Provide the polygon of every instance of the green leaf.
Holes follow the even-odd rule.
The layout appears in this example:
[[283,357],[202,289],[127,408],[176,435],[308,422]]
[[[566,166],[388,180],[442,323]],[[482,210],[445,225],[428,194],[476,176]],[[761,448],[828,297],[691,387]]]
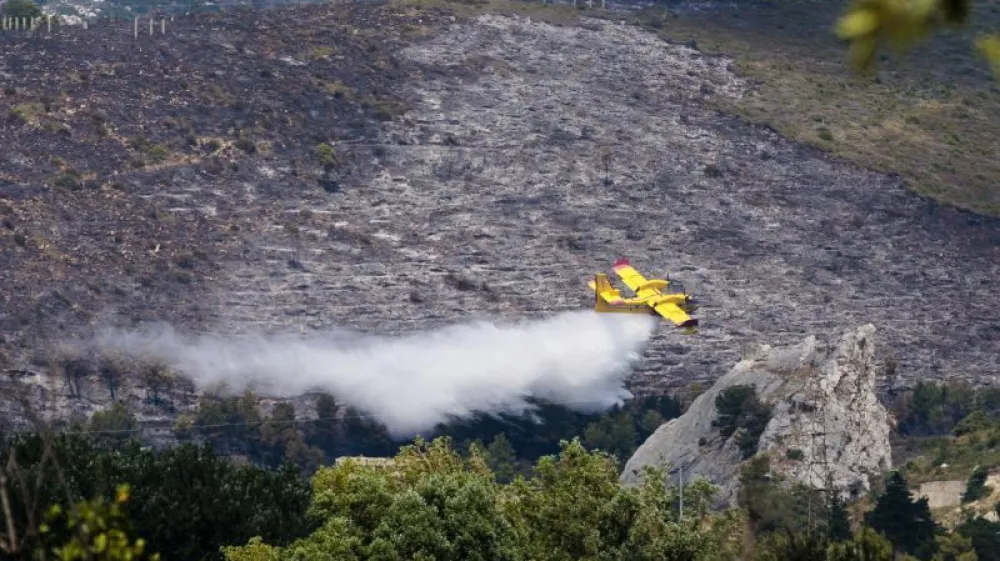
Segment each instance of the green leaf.
[[989,63],[996,78],[1000,81],[1000,35],[990,35],[978,39],[976,44],[977,48],[981,55],[985,57]]
[[851,11],[839,21],[836,28],[836,32],[839,38],[848,40],[852,40],[867,36],[876,32],[880,25],[879,17],[875,12],[865,9]]
[[94,542],[94,546],[96,553],[101,554],[105,552],[107,548],[108,544],[108,537],[106,533],[101,533],[95,537]]

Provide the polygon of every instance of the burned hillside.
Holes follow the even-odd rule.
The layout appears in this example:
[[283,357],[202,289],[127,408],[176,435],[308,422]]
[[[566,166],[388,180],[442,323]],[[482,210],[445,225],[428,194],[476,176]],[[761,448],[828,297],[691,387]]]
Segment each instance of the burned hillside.
[[[224,263],[241,257],[245,232],[275,222],[279,227],[293,222],[274,204],[295,206],[305,192],[333,198],[341,186],[373,172],[369,162],[352,158],[350,151],[330,146],[337,141],[365,142],[381,121],[397,115],[406,105],[394,94],[405,74],[392,55],[406,30],[417,25],[417,20],[383,8],[348,10],[306,7],[293,10],[192,15],[157,25],[151,37],[145,28],[135,41],[131,22],[21,34],[0,34],[5,55],[0,64],[4,87],[0,101],[0,135],[6,148],[0,156],[0,193],[2,220],[3,329],[8,362],[36,340],[84,333],[105,314],[121,316],[125,321],[198,319],[205,305],[204,283],[225,270]],[[259,205],[233,205],[233,193],[251,186],[265,198]]]
[[893,177],[859,169],[708,108],[711,99],[752,95],[753,86],[733,73],[726,58],[707,56],[611,19],[555,25],[517,16],[453,17],[446,8],[341,5],[180,17],[134,42],[130,23],[26,36],[3,35],[2,94],[0,180],[3,360],[6,367],[44,370],[51,343],[105,325],[160,321],[219,333],[336,326],[387,334],[483,317],[512,319],[589,306],[586,277],[625,255],[646,275],[676,277],[701,300],[702,333],[692,338],[662,327],[633,381],[639,391],[663,390],[718,378],[732,365],[744,343],[784,344],[812,334],[825,336],[859,323],[873,323],[902,380],[949,377],[989,382],[996,373],[1000,331],[992,282],[1000,273],[997,222],[937,206],[911,194]]

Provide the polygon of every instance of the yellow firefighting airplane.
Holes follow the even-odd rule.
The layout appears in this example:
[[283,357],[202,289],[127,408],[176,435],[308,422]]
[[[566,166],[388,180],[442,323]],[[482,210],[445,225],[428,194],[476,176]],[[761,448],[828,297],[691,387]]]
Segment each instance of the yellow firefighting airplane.
[[683,328],[686,334],[693,334],[697,332],[698,321],[687,314],[694,311],[697,307],[690,296],[684,293],[663,293],[670,281],[658,279],[648,280],[629,264],[627,259],[623,258],[614,263],[613,270],[628,288],[635,293],[636,298],[622,298],[619,291],[613,287],[606,274],[598,272],[593,280],[588,283],[595,296],[595,311],[609,313],[636,313],[657,314],[671,321],[678,327]]

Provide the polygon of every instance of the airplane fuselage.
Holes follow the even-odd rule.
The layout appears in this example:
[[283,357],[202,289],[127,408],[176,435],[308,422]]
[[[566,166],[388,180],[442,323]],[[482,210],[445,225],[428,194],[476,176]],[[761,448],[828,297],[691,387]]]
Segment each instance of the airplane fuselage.
[[620,291],[612,286],[605,273],[598,273],[588,284],[594,292],[594,308],[596,312],[642,314],[663,316],[689,333],[695,333],[699,321],[686,315],[697,308],[688,295],[681,293],[664,293],[670,281],[659,279],[647,279],[631,267],[626,260],[622,259],[615,264],[614,270],[623,281],[637,296],[630,298],[623,298]]

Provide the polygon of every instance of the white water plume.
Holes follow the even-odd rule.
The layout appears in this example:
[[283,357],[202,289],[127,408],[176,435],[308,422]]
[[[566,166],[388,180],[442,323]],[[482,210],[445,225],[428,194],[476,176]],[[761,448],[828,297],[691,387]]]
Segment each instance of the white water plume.
[[234,393],[249,389],[272,397],[290,397],[312,391],[324,391],[383,422],[394,437],[408,437],[456,417],[465,418],[476,412],[493,413],[518,413],[531,409],[525,399],[535,397],[581,411],[603,410],[631,396],[622,384],[657,324],[652,316],[627,314],[604,314],[583,310],[558,314],[545,319],[506,324],[481,321],[395,337],[372,336],[340,331],[297,335],[226,337],[215,335],[183,335],[164,325],[140,332],[106,331],[96,339],[97,347],[139,357],[160,359],[202,388],[224,387]]

